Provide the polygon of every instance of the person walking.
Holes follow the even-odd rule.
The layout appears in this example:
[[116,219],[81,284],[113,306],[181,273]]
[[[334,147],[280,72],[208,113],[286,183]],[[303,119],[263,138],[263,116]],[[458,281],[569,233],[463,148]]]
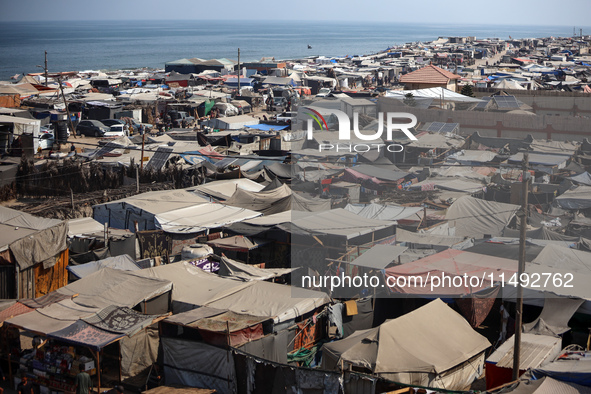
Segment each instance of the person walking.
[[92,386],[92,381],[89,374],[83,371],[77,374],[75,382],[76,390],[76,394],[90,394],[90,393]]

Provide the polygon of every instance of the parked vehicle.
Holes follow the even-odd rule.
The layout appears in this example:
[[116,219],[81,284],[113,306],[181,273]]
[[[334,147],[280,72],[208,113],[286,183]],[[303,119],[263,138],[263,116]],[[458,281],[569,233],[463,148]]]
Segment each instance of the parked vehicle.
[[116,138],[126,136],[128,135],[128,130],[127,125],[121,124],[115,124],[110,127],[109,131],[105,132],[103,136],[103,137],[108,138]]
[[243,100],[232,100],[230,103],[234,106],[239,109],[239,114],[243,114],[250,113],[252,112],[252,108],[250,104],[247,101]]
[[276,120],[279,122],[291,123],[296,118],[297,114],[298,113],[294,111],[290,111],[288,112],[284,112],[278,115],[277,114]]
[[185,120],[187,124],[191,124],[195,121],[195,117],[189,116],[187,112],[173,110],[175,111],[169,111],[168,114],[170,117],[174,128],[175,127],[180,127],[182,123],[183,120]]
[[50,133],[44,133],[39,136],[39,147],[43,150],[52,149],[53,145],[54,145],[55,141],[54,135]]
[[288,100],[284,97],[274,97],[273,100],[273,109],[275,110],[284,111],[287,105]]
[[126,123],[122,120],[120,119],[102,119],[100,122],[104,124],[106,126],[110,127],[117,124],[124,124]]
[[317,97],[328,97],[331,93],[332,92],[331,89],[327,88],[321,88],[316,96]]
[[83,120],[77,125],[76,130],[77,134],[80,135],[99,137],[102,137],[110,129],[101,122],[97,120]]

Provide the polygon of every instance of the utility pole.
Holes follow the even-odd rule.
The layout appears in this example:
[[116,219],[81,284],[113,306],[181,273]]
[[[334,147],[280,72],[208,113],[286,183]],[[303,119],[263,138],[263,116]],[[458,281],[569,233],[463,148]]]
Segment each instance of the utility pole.
[[45,51],[45,61],[44,66],[45,86],[46,88],[48,85],[48,73],[47,56],[47,51]]
[[528,210],[529,174],[527,170],[529,164],[528,159],[528,153],[524,152],[522,166],[522,194],[521,198],[522,202],[521,210],[518,215],[520,218],[520,233],[519,254],[517,286],[516,314],[515,318],[514,353],[512,381],[518,380],[519,374],[521,339],[523,302],[523,288],[521,278],[525,270],[525,259],[526,253],[525,249],[526,239],[526,233]]
[[143,170],[144,155],[145,141],[145,131],[144,134],[142,136],[142,143],[141,154],[140,169]]
[[238,90],[238,96],[242,95],[241,94],[240,87],[240,75],[241,71],[240,60],[240,48],[238,48],[238,83],[237,82]]
[[73,133],[75,139],[76,138],[77,138],[76,132],[73,125],[70,114],[67,101],[65,95],[63,91],[62,81],[61,78],[58,78],[58,83],[65,107],[66,113],[68,118],[68,122],[70,126],[71,133]]

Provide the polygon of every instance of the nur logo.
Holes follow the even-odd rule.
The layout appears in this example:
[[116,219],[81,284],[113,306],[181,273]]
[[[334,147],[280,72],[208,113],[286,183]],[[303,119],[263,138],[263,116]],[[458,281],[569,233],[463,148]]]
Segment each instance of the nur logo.
[[[359,131],[358,120],[358,112],[353,112],[353,127],[351,127],[351,122],[348,115],[342,111],[333,109],[325,110],[327,109],[308,106],[302,108],[304,113],[312,118],[307,120],[307,140],[313,139],[313,120],[318,124],[321,130],[329,130],[328,125],[324,117],[320,112],[329,113],[336,116],[338,123],[338,132],[339,140],[351,140],[351,128],[356,137],[361,140],[368,141],[372,141],[381,138],[384,132],[384,118],[386,118],[386,141],[392,141],[393,130],[401,131],[411,140],[418,140],[409,129],[415,126],[418,122],[415,115],[408,113],[389,112],[385,114],[381,112],[378,113],[378,131],[374,134],[363,134]],[[394,120],[399,120],[401,119],[410,119],[410,123],[394,123]]]

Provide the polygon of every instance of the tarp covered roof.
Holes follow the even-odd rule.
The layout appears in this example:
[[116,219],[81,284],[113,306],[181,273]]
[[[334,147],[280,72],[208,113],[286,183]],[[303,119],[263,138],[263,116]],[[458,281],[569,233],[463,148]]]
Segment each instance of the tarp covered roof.
[[170,233],[191,233],[200,232],[212,228],[216,228],[223,227],[232,223],[239,222],[246,219],[250,219],[261,215],[262,214],[248,209],[215,203],[205,203],[175,210],[159,214],[155,216],[155,223],[156,227]]
[[431,98],[439,100],[459,102],[478,103],[483,101],[476,98],[463,95],[441,87],[434,87],[432,88],[414,90],[392,91],[387,91],[385,97],[388,97],[404,99],[407,94],[412,94],[414,98]]
[[[358,367],[367,368],[375,374],[386,378],[404,373],[427,373],[440,374],[469,360],[491,346],[487,339],[473,330],[466,320],[442,301],[437,299],[424,306],[396,319],[390,320],[373,329],[357,331],[348,338],[323,345],[323,354],[338,365],[340,360]],[[458,389],[455,387],[445,387],[449,389]]]
[[344,209],[362,217],[370,219],[374,219],[392,221],[400,220],[415,217],[416,213],[422,211],[422,207],[408,207],[398,206],[396,205],[371,203],[369,204],[348,204]]
[[67,295],[73,295],[78,294],[76,301],[77,304],[91,307],[98,307],[102,308],[111,305],[133,307],[139,303],[148,300],[171,290],[173,284],[169,281],[156,278],[151,278],[139,275],[143,270],[133,272],[114,269],[106,267],[96,272],[57,290],[57,292]]
[[379,244],[366,251],[354,260],[350,262],[350,264],[368,268],[381,270],[385,268],[390,264],[396,262],[396,259],[408,248],[403,246],[387,245],[379,245]]
[[292,191],[288,185],[283,185],[271,190],[256,192],[251,192],[241,189],[237,189],[230,199],[226,200],[226,204],[249,209],[269,215],[289,210],[305,211],[312,212],[328,210],[331,208],[331,201],[327,199],[308,199]]
[[500,236],[503,230],[509,223],[520,206],[483,200],[467,196],[458,198],[448,209],[446,217],[451,227],[455,227],[455,234],[458,236],[467,236],[477,238],[484,238],[485,235]]
[[129,255],[125,254],[115,257],[111,257],[101,260],[89,262],[84,264],[67,266],[67,270],[73,274],[78,278],[82,278],[98,271],[106,267],[119,270],[130,271],[135,271],[141,269]]
[[248,281],[255,280],[265,280],[270,279],[291,273],[293,270],[290,268],[285,269],[277,268],[259,268],[255,266],[246,264],[223,256],[220,262],[220,268],[217,275],[225,276],[229,276],[243,279]]
[[572,209],[574,210],[591,208],[591,186],[580,186],[567,191],[555,199],[559,206],[564,209]]
[[390,227],[396,226],[396,222],[378,220],[364,218],[341,208],[327,211],[317,212],[313,215],[307,215],[301,216],[293,212],[291,225],[285,224],[280,224],[279,227],[289,232],[293,232],[299,230],[305,234],[314,235],[328,235],[342,237],[349,239]]
[[205,306],[258,316],[273,317],[276,323],[293,319],[329,302],[329,298],[325,293],[262,281],[255,281],[245,282],[239,279],[229,278],[206,272],[188,263],[175,263],[138,271],[138,275],[155,278],[165,279],[174,283],[172,295],[174,312],[186,311],[199,306]]
[[57,254],[67,249],[67,235],[68,227],[67,222],[55,219],[50,219],[38,217],[12,209],[0,206],[0,250],[5,250],[9,248],[12,252],[20,269],[23,270],[42,262],[47,263],[45,268],[49,268],[55,264],[55,259],[53,259]]

